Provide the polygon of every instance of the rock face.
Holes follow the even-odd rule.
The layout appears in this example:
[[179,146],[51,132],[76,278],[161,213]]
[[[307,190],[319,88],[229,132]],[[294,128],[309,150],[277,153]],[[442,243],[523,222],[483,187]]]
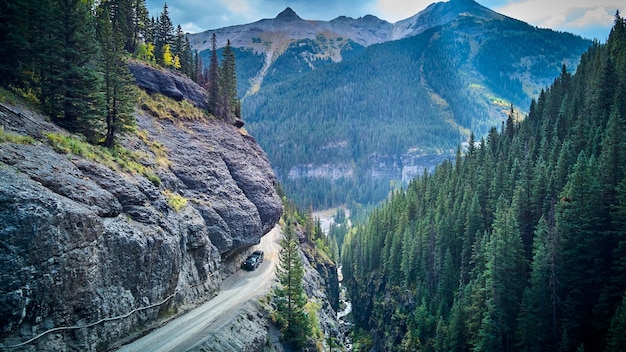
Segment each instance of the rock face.
[[[250,352],[277,352],[292,351],[280,341],[280,332],[278,328],[271,320],[272,312],[276,307],[271,300],[262,298],[258,301],[248,302],[231,314],[226,314],[220,321],[219,327],[210,329],[203,333],[203,340],[188,351],[227,351]],[[328,336],[332,336],[334,350],[347,350],[347,343],[340,319],[337,314],[339,306],[339,290],[336,266],[333,262],[314,255],[315,249],[306,239],[303,230],[299,227],[296,231],[301,243],[299,253],[304,268],[303,287],[310,302],[315,315],[315,319],[320,324],[312,329],[320,329],[322,333],[326,334],[323,342],[317,341],[327,347]],[[310,339],[310,344],[302,351],[319,351],[318,347]]]
[[245,304],[218,328],[207,332],[203,341],[190,349],[189,352],[220,351],[261,352],[267,352],[276,350],[268,348],[267,343],[270,338],[271,323],[267,315],[267,311],[257,302],[250,301]]
[[334,339],[339,339],[335,342],[344,346],[343,335],[340,330],[340,322],[337,313],[339,309],[339,288],[338,273],[336,265],[330,259],[314,255],[316,249],[307,241],[303,232],[298,228],[297,233],[300,240],[300,255],[302,259],[304,269],[303,286],[305,292],[310,301],[314,302],[318,305],[316,313],[322,329],[326,334]]
[[175,100],[179,101],[184,99],[188,100],[198,107],[206,109],[207,105],[204,98],[206,95],[204,90],[197,84],[187,77],[171,71],[162,69],[156,69],[144,64],[137,62],[131,62],[128,67],[136,80],[139,87],[150,93],[160,93]]
[[[282,204],[274,189],[275,178],[265,154],[252,137],[221,121],[170,121],[137,114],[138,133],[126,137],[121,144],[141,157],[140,163],[154,171],[160,181],[81,157],[55,151],[45,134],[52,133],[62,135],[67,134],[37,114],[16,106],[4,106],[0,111],[0,127],[5,133],[33,136],[34,143],[0,142],[0,323],[0,347],[14,346],[52,328],[63,327],[19,348],[22,350],[104,350],[110,342],[124,338],[213,296],[221,283],[224,268],[246,248],[259,242],[261,237],[277,223],[282,212]],[[172,74],[173,85],[183,94],[182,99],[195,100],[189,93],[199,88],[177,80]],[[161,88],[160,73],[148,74],[142,67],[140,83]],[[187,200],[182,206],[173,207],[172,200]],[[165,155],[156,155],[155,144]]]

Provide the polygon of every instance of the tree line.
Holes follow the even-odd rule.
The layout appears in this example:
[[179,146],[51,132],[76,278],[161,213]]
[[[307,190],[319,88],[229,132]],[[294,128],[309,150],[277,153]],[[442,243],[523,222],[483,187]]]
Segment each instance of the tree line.
[[[192,49],[180,25],[174,29],[166,3],[160,16],[150,18],[144,0],[11,0],[0,2],[0,85],[17,91],[34,100],[53,121],[71,132],[83,134],[89,142],[111,148],[119,134],[133,130],[135,125],[133,111],[135,100],[132,88],[134,81],[128,69],[128,60],[133,59],[151,62],[181,72],[207,88],[214,82],[205,77],[202,61]],[[224,50],[225,57],[220,68],[222,79],[216,82],[220,96],[217,109],[209,111],[219,118],[230,119],[234,116],[241,117],[236,91],[235,61],[231,48]],[[233,108],[222,108],[223,103]]]
[[456,160],[443,162],[431,175],[427,173],[411,182],[406,190],[397,192],[381,207],[372,212],[367,222],[347,233],[342,249],[343,273],[353,305],[354,320],[359,335],[354,350],[422,351],[622,351],[626,343],[626,109],[626,23],[618,13],[606,44],[595,43],[582,57],[575,75],[570,74],[564,65],[559,77],[531,103],[527,117],[520,123],[509,117],[499,129],[492,128],[486,137],[476,141],[472,134],[466,151],[458,149]]

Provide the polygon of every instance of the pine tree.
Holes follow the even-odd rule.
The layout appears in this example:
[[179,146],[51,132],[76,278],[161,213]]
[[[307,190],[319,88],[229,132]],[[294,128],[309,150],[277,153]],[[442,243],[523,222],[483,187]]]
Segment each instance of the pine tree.
[[306,344],[308,334],[310,330],[308,317],[304,309],[307,302],[307,298],[302,285],[302,281],[304,274],[304,270],[299,251],[299,242],[295,232],[294,225],[291,220],[287,220],[280,244],[282,248],[279,257],[279,265],[276,270],[279,285],[274,290],[274,294],[276,305],[276,321],[280,328],[282,338],[287,344],[296,348],[301,348]]
[[176,28],[171,49],[174,56],[179,56],[181,58],[184,47],[185,39],[185,35],[179,23]]
[[119,29],[111,27],[116,23],[109,19],[115,15],[116,7],[112,7],[110,1],[105,1],[100,4],[98,11],[97,32],[101,47],[101,65],[104,81],[106,104],[106,133],[103,145],[111,149],[114,145],[116,136],[133,128],[135,124],[133,109],[132,91],[133,79],[128,68],[125,56],[123,33]]
[[626,294],[617,308],[611,322],[608,334],[607,341],[607,345],[606,352],[623,352],[625,348],[626,344]]
[[553,273],[555,262],[555,251],[554,229],[550,228],[546,219],[542,217],[537,226],[535,234],[530,282],[524,293],[518,318],[517,338],[519,348],[525,351],[537,351],[556,350],[557,334],[557,321],[554,315],[556,298],[554,292],[556,285]]
[[127,40],[127,43],[125,44],[126,50],[130,53],[134,53],[137,47],[140,43],[142,39],[146,41],[147,32],[149,28],[150,24],[150,20],[148,16],[148,11],[146,5],[146,0],[131,0],[133,9],[133,16],[132,23],[133,27],[132,36],[131,40]]
[[213,32],[211,39],[211,54],[209,66],[208,81],[207,97],[208,107],[208,111],[212,114],[217,117],[221,117],[219,113],[220,111],[220,102],[219,67],[217,53],[216,35]]
[[111,10],[111,17],[112,25],[119,34],[123,43],[123,48],[130,53],[135,53],[138,47],[141,43],[141,38],[146,38],[146,30],[149,25],[148,11],[144,0],[108,0],[108,6]]
[[163,11],[160,15],[156,23],[156,27],[154,31],[154,35],[155,53],[157,63],[162,64],[164,63],[164,55],[166,46],[173,44],[174,40],[174,28],[171,20],[169,16],[168,7],[166,2],[163,7]]
[[605,263],[606,258],[602,257],[605,233],[599,220],[599,213],[601,201],[601,190],[596,173],[597,167],[594,157],[588,158],[585,153],[581,152],[563,191],[558,205],[557,224],[560,239],[562,239],[560,265],[563,269],[559,277],[561,284],[559,296],[563,303],[562,320],[562,327],[568,339],[562,342],[563,348],[571,351],[582,343],[588,348],[596,349],[598,335],[594,328],[592,317],[592,310],[598,298],[598,294],[601,289]]
[[6,1],[0,1],[0,86],[18,85],[23,85],[26,78],[24,72],[27,68],[29,53],[29,35],[32,25],[31,11],[35,8],[31,0],[22,0]]
[[181,55],[181,71],[197,83],[198,83],[198,79],[196,73],[195,61],[196,57],[194,52],[191,47],[189,39],[186,35],[185,38]]
[[524,262],[523,247],[517,222],[513,213],[513,207],[509,206],[502,196],[498,201],[492,233],[487,244],[485,280],[486,298],[485,306],[486,310],[480,328],[478,342],[474,349],[478,351],[512,351],[514,346],[514,334],[516,323],[517,311],[522,295],[524,280]]
[[49,3],[50,7],[42,10],[47,14],[47,21],[41,24],[40,31],[41,37],[37,39],[39,67],[40,100],[45,111],[62,126],[74,132],[83,133],[91,142],[97,142],[101,135],[104,99],[102,93],[102,81],[97,71],[95,61],[98,49],[94,28],[94,18],[91,12],[90,3],[80,0],[60,0]]
[[224,111],[222,117],[228,121],[233,121],[237,118],[241,118],[241,106],[237,94],[237,86],[236,69],[235,56],[229,40],[223,50],[222,54],[223,58],[219,77],[220,81],[220,87],[222,95],[222,99],[221,99]]

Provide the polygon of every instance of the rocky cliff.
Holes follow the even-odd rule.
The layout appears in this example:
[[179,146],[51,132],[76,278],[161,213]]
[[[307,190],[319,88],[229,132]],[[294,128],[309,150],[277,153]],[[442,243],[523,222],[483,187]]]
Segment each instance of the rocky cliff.
[[[307,313],[316,315],[310,319],[312,323],[309,344],[303,351],[338,350],[347,350],[348,343],[342,323],[337,314],[339,307],[339,292],[337,267],[330,259],[320,255],[315,255],[317,251],[313,245],[308,242],[302,228],[297,228],[296,231],[300,241],[300,248],[299,255],[302,261],[304,270],[303,287],[309,301]],[[271,317],[276,307],[269,295],[257,301],[249,301],[238,309],[224,317],[218,327],[205,332],[203,340],[188,351],[214,351],[279,352],[290,351],[289,347],[284,346],[280,338],[279,328],[273,323]],[[329,348],[329,337],[332,338],[332,348]]]
[[[282,204],[274,189],[275,178],[264,152],[251,136],[229,124],[215,120],[160,119],[137,110],[137,132],[124,137],[121,143],[137,160],[144,172],[131,171],[123,162],[105,163],[98,157],[71,149],[63,151],[52,141],[59,138],[75,139],[37,113],[18,105],[3,103],[0,113],[0,151],[0,348],[19,345],[21,350],[106,350],[111,342],[136,334],[155,324],[213,296],[218,289],[224,275],[238,263],[238,257],[276,224],[282,212]],[[201,89],[177,75],[154,71],[140,65],[132,69],[141,87],[154,87],[154,92],[163,91],[163,79],[181,95],[176,99],[194,101]],[[20,344],[42,333],[46,333],[30,343]]]

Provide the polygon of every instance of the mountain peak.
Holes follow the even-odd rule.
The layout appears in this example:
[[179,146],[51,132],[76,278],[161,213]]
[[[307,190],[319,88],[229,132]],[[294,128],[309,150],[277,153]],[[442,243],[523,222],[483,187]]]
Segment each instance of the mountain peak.
[[430,28],[447,24],[451,22],[463,14],[484,18],[500,18],[503,16],[479,4],[473,0],[451,0],[447,2],[438,2],[430,4],[427,8],[413,16],[395,23],[393,38],[398,39],[416,35]]
[[290,21],[301,20],[301,18],[289,7],[287,7],[287,8],[277,15],[276,20],[283,21]]
[[469,9],[482,11],[485,9],[484,7],[473,0],[449,0],[450,7],[453,9],[458,9],[471,10]]

